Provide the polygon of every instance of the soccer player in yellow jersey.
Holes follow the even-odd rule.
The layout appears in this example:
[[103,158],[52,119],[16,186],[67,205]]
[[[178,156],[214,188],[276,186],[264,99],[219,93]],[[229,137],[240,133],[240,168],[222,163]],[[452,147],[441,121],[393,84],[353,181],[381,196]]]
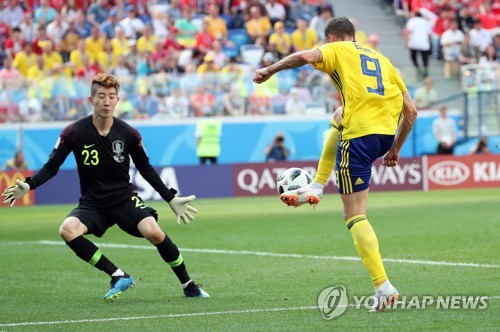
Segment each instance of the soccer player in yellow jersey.
[[402,79],[388,59],[374,50],[362,46],[354,41],[355,29],[351,22],[345,17],[335,17],[325,27],[326,43],[320,47],[295,53],[270,66],[257,70],[253,82],[262,83],[281,70],[300,67],[311,63],[315,68],[328,74],[341,96],[343,106],[335,112],[329,136],[323,148],[316,177],[309,187],[285,193],[280,197],[286,204],[298,206],[304,203],[318,204],[322,195],[324,186],[335,164],[338,188],[343,203],[345,224],[351,233],[358,253],[374,284],[376,301],[373,310],[378,311],[397,300],[399,293],[391,284],[386,274],[379,251],[378,240],[366,216],[366,211],[372,163],[378,158],[384,156],[383,164],[389,168],[397,165],[402,146],[413,126],[416,116],[416,109]]

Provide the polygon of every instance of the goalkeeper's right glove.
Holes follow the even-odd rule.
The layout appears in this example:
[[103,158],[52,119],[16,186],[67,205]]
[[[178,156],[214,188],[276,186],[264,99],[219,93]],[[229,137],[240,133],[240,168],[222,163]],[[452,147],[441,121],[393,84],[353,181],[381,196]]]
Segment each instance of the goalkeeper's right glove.
[[17,185],[9,187],[3,192],[2,197],[5,197],[2,203],[5,204],[5,203],[9,204],[9,207],[13,207],[16,201],[17,200],[21,198],[29,192],[30,188],[29,184],[25,182],[18,179],[16,181]]
[[280,195],[280,199],[285,204],[297,207],[303,204],[307,203],[314,206],[320,203],[320,199],[321,199],[323,195],[324,185],[313,181],[306,187],[286,192]]

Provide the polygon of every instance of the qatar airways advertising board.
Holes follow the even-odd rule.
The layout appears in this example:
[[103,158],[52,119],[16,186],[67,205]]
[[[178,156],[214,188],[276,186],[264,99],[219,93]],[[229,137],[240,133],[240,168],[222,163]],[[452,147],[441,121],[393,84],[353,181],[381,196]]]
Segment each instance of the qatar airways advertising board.
[[500,187],[500,154],[489,154],[487,155],[453,156],[431,156],[427,157],[427,170],[428,190],[443,189],[468,188],[477,188]]
[[[277,195],[276,180],[279,174],[286,169],[292,167],[299,167],[304,169],[310,173],[313,178],[316,173],[317,162],[284,162],[280,163],[271,163],[237,164],[233,165],[233,184],[234,196],[271,195]],[[421,158],[405,158],[400,160],[399,164],[394,167],[387,167],[382,165],[382,159],[377,160],[372,167],[372,174],[370,188],[371,191],[404,190],[423,190],[423,175]],[[333,172],[326,186],[325,193],[339,193],[334,181]]]

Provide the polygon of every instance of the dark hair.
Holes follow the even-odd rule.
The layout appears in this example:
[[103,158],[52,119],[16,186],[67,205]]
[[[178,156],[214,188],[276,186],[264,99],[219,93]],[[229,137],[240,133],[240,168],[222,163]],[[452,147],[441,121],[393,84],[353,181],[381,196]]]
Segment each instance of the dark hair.
[[96,92],[99,87],[111,88],[115,88],[116,89],[116,93],[118,93],[120,85],[117,79],[113,76],[109,74],[102,73],[98,73],[93,79],[91,85],[91,96],[95,96]]
[[354,39],[355,34],[355,30],[354,26],[350,20],[346,17],[335,17],[329,21],[325,29],[325,36],[332,35],[336,37],[341,39],[345,39],[345,37],[353,37]]

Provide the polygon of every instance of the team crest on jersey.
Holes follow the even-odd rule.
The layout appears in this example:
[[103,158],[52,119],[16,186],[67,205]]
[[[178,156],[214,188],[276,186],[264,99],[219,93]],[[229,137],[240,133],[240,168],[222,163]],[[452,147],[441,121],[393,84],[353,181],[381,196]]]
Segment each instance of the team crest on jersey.
[[117,140],[112,143],[112,149],[114,154],[114,160],[119,163],[122,163],[125,159],[125,158],[122,154],[124,151],[124,145],[123,141]]

